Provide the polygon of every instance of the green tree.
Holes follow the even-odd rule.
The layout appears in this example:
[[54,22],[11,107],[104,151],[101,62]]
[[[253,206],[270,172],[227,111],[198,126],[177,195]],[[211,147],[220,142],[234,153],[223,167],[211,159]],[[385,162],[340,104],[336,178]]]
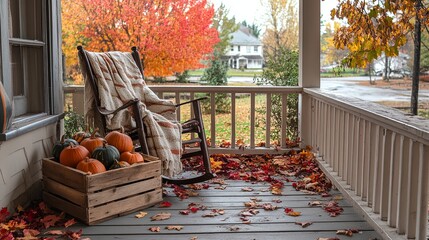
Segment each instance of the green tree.
[[222,4],[215,11],[213,19],[213,26],[218,32],[220,41],[215,45],[214,49],[214,53],[215,57],[219,57],[226,53],[226,51],[229,47],[231,38],[231,34],[239,29],[239,25],[236,23],[235,18],[228,18],[229,11],[222,2]]
[[[261,76],[254,78],[254,82],[259,85],[284,86],[298,86],[298,77],[299,67],[298,65],[299,55],[298,51],[288,49],[284,47],[280,47],[277,52],[266,61],[266,65]],[[287,101],[288,116],[286,117],[287,127],[288,125],[287,134],[288,138],[294,139],[298,136],[298,95],[294,94],[289,94]],[[272,124],[271,135],[271,139],[278,140],[280,136],[282,121],[282,107],[281,109],[282,96],[275,93],[272,97],[272,113],[271,120]],[[264,114],[267,110],[264,108],[260,108],[257,112]],[[258,119],[258,121],[265,122],[265,119]]]
[[[210,67],[205,70],[200,80],[203,84],[216,85],[214,86],[226,85],[228,81],[227,75],[228,67],[223,61],[218,58],[213,58],[210,63]],[[219,93],[215,95],[215,99],[216,113],[229,113],[231,110],[231,104],[230,99],[227,94]],[[206,100],[203,104],[204,113],[210,113],[210,104]]]
[[254,24],[256,23],[249,24],[244,20],[241,24],[249,29],[250,33],[254,36],[258,38],[259,38],[261,31],[261,30],[258,25]]

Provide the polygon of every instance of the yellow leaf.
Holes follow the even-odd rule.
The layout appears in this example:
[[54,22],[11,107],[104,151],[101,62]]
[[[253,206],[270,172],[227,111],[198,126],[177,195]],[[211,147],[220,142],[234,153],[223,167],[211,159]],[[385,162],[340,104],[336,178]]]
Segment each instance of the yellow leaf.
[[301,212],[300,212],[290,211],[292,212],[288,212],[287,215],[294,217],[296,217],[301,216]]
[[145,212],[140,212],[136,215],[134,216],[137,218],[142,218],[144,217],[149,213]]

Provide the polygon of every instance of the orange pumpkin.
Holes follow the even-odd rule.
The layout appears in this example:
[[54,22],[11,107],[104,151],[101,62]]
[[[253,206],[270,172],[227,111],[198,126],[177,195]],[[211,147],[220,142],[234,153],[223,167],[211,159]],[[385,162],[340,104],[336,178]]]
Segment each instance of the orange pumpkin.
[[90,155],[89,151],[84,147],[80,145],[76,145],[72,143],[71,145],[65,148],[61,151],[60,158],[60,163],[67,166],[75,168],[78,164],[78,163]]
[[104,165],[99,161],[95,159],[89,158],[88,157],[81,161],[80,161],[76,168],[84,172],[89,172],[93,174],[98,173],[106,172],[106,169]]
[[94,150],[95,149],[99,147],[102,147],[104,142],[105,142],[105,139],[96,136],[96,134],[98,131],[98,129],[95,129],[89,138],[86,138],[81,141],[80,145],[83,146],[88,149],[88,150],[91,154]]
[[144,162],[144,159],[141,153],[136,152],[132,151],[133,152],[123,152],[120,157],[120,161],[125,161],[131,164],[137,163]]
[[109,132],[105,137],[105,139],[108,143],[110,145],[114,146],[118,149],[120,153],[125,152],[129,152],[133,150],[133,147],[134,149],[132,138],[127,135],[123,133],[122,134],[123,130],[122,128],[122,132],[116,131]]

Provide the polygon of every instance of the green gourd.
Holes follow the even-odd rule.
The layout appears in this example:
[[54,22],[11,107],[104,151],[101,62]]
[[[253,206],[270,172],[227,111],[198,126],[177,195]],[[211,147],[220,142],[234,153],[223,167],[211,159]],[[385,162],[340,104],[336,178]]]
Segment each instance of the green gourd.
[[110,145],[109,146],[105,140],[102,147],[95,148],[91,156],[93,158],[98,160],[104,165],[106,169],[110,169],[110,168],[116,159],[117,161],[120,157],[120,154],[117,148],[113,146]]
[[65,135],[64,134],[61,138],[61,140],[55,144],[54,145],[52,151],[52,156],[53,156],[55,161],[59,162],[59,159],[60,155],[64,148],[65,148],[69,146],[73,143],[75,145],[79,145],[79,143],[73,139],[65,139]]

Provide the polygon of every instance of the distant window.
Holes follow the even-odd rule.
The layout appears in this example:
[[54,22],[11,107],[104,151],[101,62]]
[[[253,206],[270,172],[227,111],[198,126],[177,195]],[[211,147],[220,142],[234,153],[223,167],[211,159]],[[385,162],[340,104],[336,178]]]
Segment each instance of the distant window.
[[246,46],[246,51],[247,53],[251,53],[251,46]]
[[230,47],[230,51],[233,52],[234,50],[234,46],[232,44]]
[[242,51],[241,50],[239,45],[238,48],[238,52]]
[[258,46],[254,46],[254,52],[258,52]]

